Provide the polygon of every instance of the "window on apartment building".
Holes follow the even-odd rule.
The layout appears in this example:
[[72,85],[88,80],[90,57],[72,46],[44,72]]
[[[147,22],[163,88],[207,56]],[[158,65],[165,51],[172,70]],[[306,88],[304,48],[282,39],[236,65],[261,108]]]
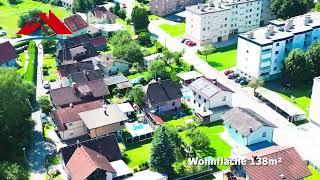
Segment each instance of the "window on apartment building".
[[208,102],[206,101],[208,100],[204,99],[204,103]]
[[246,16],[246,20],[248,17],[249,16]]
[[201,99],[201,96],[199,94],[198,98]]
[[203,31],[205,31],[205,28],[203,28]]
[[224,19],[227,20],[227,17]]
[[175,106],[175,102],[172,102],[172,106]]
[[277,70],[277,66],[276,68],[275,66],[273,70],[276,71]]
[[226,97],[225,95],[222,99],[222,101],[226,101]]
[[251,24],[251,21],[249,21],[249,24]]
[[246,50],[246,53],[249,53],[249,50]]
[[262,137],[266,137],[266,132],[263,132],[262,135]]
[[252,9],[248,10],[251,12],[252,12]]
[[194,90],[193,94],[196,95],[196,92]]
[[121,120],[120,125],[124,125],[124,121],[122,121]]
[[225,24],[224,27],[227,27],[227,24]]
[[276,46],[279,46],[279,43],[276,43]]
[[278,53],[279,55],[279,51],[275,51],[276,56]]

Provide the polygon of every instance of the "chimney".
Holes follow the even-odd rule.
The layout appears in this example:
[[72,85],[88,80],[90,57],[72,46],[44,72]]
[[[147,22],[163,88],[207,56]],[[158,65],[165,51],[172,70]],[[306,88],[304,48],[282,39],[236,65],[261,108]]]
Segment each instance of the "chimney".
[[254,37],[254,32],[253,31],[249,31],[247,34],[247,37],[251,39],[255,38]]
[[222,7],[222,3],[220,2],[217,3],[219,9],[220,8]]
[[268,31],[266,32],[265,33],[265,38],[268,39],[270,38],[270,35]]
[[205,112],[207,112],[207,110],[205,106],[203,108],[204,113]]
[[76,144],[77,142],[77,147],[80,147],[81,145],[78,139],[77,141]]
[[253,129],[251,128],[249,129],[252,134],[253,130]]
[[107,108],[105,106],[104,113],[106,116],[109,116],[107,112]]
[[204,11],[205,8],[203,4],[200,5],[200,10],[203,11]]
[[285,175],[283,174],[281,174],[279,175],[281,179],[286,179]]
[[74,107],[73,103],[70,103],[69,106],[71,108],[73,108]]

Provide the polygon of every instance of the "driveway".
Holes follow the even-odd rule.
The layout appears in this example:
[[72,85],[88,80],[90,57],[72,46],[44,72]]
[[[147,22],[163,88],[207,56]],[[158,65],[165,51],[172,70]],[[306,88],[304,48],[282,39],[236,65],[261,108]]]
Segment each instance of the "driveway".
[[320,141],[315,140],[319,136],[320,128],[310,123],[302,127],[298,127],[288,121],[282,116],[253,96],[253,92],[252,88],[241,88],[241,86],[230,80],[219,71],[215,69],[202,60],[196,55],[195,49],[183,47],[182,42],[181,44],[177,38],[173,38],[165,33],[158,27],[159,21],[154,21],[150,23],[149,30],[157,40],[167,47],[170,51],[180,51],[185,48],[185,53],[183,57],[184,60],[192,65],[199,71],[207,77],[217,79],[221,83],[230,89],[235,92],[233,99],[233,106],[238,106],[252,109],[267,119],[277,127],[274,131],[273,141],[278,145],[295,147],[304,160],[309,160],[318,167],[320,167],[320,157],[318,154],[320,151]]
[[[30,148],[28,152],[29,153],[28,160],[31,171],[30,178],[31,179],[37,180],[44,179],[46,171],[44,161],[45,163],[45,156],[50,153],[51,153],[55,150],[55,146],[49,143],[44,141],[43,137],[42,133],[43,135],[42,125],[40,117],[41,112],[38,107],[32,114],[32,119],[35,123],[34,130],[32,138],[32,143]],[[43,54],[43,50],[40,48],[38,48],[38,59],[37,74],[36,95],[37,99],[41,96],[45,94],[45,90],[43,89],[42,80],[43,76],[42,78]],[[36,43],[38,47],[41,41],[37,40]]]

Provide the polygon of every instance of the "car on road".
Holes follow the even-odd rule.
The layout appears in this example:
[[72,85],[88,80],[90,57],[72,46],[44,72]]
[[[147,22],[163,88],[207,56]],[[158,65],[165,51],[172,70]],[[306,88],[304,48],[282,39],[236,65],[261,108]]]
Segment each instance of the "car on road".
[[4,31],[0,31],[0,37],[3,36],[7,35],[8,34]]
[[225,73],[224,74],[227,76],[235,71],[231,70],[227,70],[223,72]]
[[240,76],[239,73],[235,72],[232,73],[228,75],[228,79],[232,79],[236,78]]
[[185,43],[187,40],[191,41],[187,38],[183,38],[181,41],[181,43]]
[[43,84],[43,88],[46,89],[50,89],[51,87],[50,88],[50,83],[48,81],[44,81]]
[[237,83],[240,83],[241,81],[246,80],[246,77],[241,76],[236,78],[233,80]]
[[243,80],[238,83],[241,85],[248,85],[249,83],[250,82],[246,79]]
[[41,113],[40,116],[41,122],[43,123],[47,123],[48,122],[48,118],[46,114],[45,113]]
[[188,40],[184,42],[186,43],[185,44],[190,47],[193,46],[195,46],[197,44],[189,40]]

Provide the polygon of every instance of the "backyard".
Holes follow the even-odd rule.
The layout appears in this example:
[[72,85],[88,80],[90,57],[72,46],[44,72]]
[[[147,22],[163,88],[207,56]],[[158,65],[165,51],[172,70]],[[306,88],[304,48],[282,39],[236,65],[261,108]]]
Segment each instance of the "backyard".
[[284,98],[297,106],[306,112],[308,117],[309,111],[310,99],[312,91],[312,89],[311,85],[300,85],[300,86],[293,89],[292,90],[283,88],[278,82],[270,82],[265,85],[265,87],[268,89],[278,93]]
[[[215,52],[212,54],[208,55],[207,60],[208,64],[218,70],[223,70],[231,68],[236,66],[237,45],[238,44],[234,44],[232,45],[221,48],[217,48]],[[203,55],[199,55],[198,53],[198,55],[201,59],[205,61],[206,59],[207,58]]]
[[163,23],[165,24],[161,24],[159,27],[168,34],[173,37],[176,37],[181,36],[185,34],[185,28],[186,24],[184,23],[178,23],[174,25],[173,24]]
[[8,35],[6,36],[10,37],[14,37],[16,36],[16,32],[18,32],[19,28],[17,27],[17,23],[20,16],[26,13],[31,10],[38,9],[42,11],[43,12],[48,13],[50,9],[51,10],[60,18],[64,18],[71,14],[71,13],[61,8],[55,7],[49,4],[45,4],[41,2],[30,0],[22,0],[21,4],[13,5],[9,5],[7,1],[5,0],[0,0],[1,3],[3,3],[3,6],[0,6],[0,27],[2,27],[4,31],[6,31]]
[[54,57],[52,56],[54,55],[49,54],[45,54],[44,57],[44,66],[43,64],[44,79],[47,81],[54,81],[58,80],[58,75],[56,61]]
[[128,166],[133,169],[135,167],[139,166],[141,163],[148,162],[150,158],[151,148],[151,141],[149,140],[150,141],[145,141],[128,145],[126,148],[126,153],[128,157]]
[[[207,156],[218,157],[229,157],[231,154],[231,147],[218,135],[223,132],[224,132],[223,120],[222,122],[222,120],[205,126],[200,126],[196,128],[198,129],[207,135],[209,138],[211,146],[210,146],[213,150],[214,148],[214,154],[207,154]],[[186,132],[188,131],[183,131],[179,133],[182,138],[186,143],[190,143],[192,141],[186,136]],[[223,170],[228,168],[228,166],[219,165],[216,167],[220,170]]]

